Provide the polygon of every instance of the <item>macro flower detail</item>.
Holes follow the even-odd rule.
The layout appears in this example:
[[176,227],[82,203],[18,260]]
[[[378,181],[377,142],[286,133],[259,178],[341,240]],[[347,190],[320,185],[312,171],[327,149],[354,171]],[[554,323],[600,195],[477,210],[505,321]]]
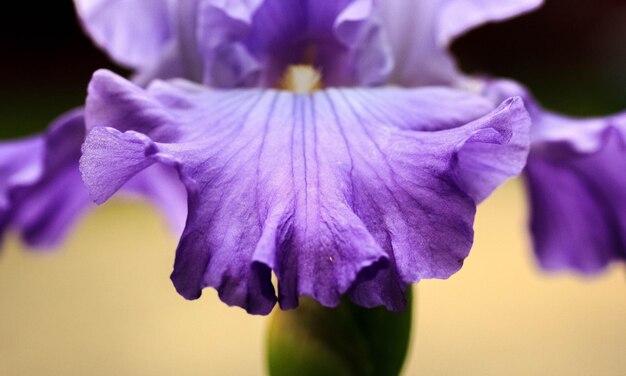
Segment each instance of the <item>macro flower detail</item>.
[[[156,82],[146,91],[107,71],[99,71],[91,81],[87,103],[88,134],[81,161],[82,176],[95,202],[102,203],[131,177],[155,163],[176,167],[187,190],[189,215],[178,249],[172,280],[183,297],[197,299],[204,287],[214,287],[227,304],[240,306],[254,314],[268,314],[277,301],[282,308],[295,308],[301,295],[311,296],[326,306],[337,305],[346,292],[356,303],[366,306],[384,305],[393,311],[403,308],[405,287],[424,278],[447,278],[459,269],[472,244],[475,206],[503,181],[521,171],[527,155],[529,119],[521,101],[513,97],[494,110],[490,102],[478,96],[445,88],[403,89],[327,89],[304,94],[268,89],[214,90],[185,83]],[[275,272],[279,290],[275,293],[270,273]]]
[[[383,83],[392,66],[390,54],[379,25],[374,21],[375,0],[340,0],[303,1],[265,0],[241,1],[191,0],[187,1],[117,0],[96,1],[76,0],[77,9],[86,30],[99,45],[115,60],[126,66],[144,68],[137,78],[138,82],[147,83],[152,77],[165,78],[180,77],[207,84],[214,87],[276,86],[287,66],[304,61],[318,67],[324,67],[325,83],[332,85],[366,85]],[[138,12],[143,14],[139,19],[133,15]]]
[[[6,142],[0,146],[0,175],[2,183],[0,187],[0,230],[14,229],[18,231],[28,245],[41,248],[58,245],[75,222],[85,211],[94,206],[81,180],[78,164],[80,156],[80,147],[85,137],[84,114],[82,109],[77,109],[66,114],[56,120],[44,134],[18,141]],[[126,195],[147,197],[166,213],[174,229],[178,230],[184,221],[185,211],[184,201],[185,197],[175,179],[174,172],[166,168],[158,167],[147,170],[130,181],[123,190]]]
[[[196,299],[204,287],[215,287],[224,301],[256,313],[268,313],[277,301],[283,308],[295,307],[301,295],[311,296],[327,306],[336,305],[345,293],[360,305],[402,309],[406,286],[423,278],[446,278],[459,269],[472,243],[472,225],[475,205],[506,179],[517,174],[525,163],[528,120],[520,100],[503,98],[497,104],[470,93],[441,88],[405,89],[350,89],[338,87],[371,87],[391,82],[404,86],[446,85],[462,87],[464,83],[447,50],[453,38],[485,22],[501,20],[537,7],[538,0],[474,1],[397,1],[345,0],[341,1],[75,0],[76,9],[84,29],[113,60],[134,70],[133,84],[108,73],[98,72],[91,84],[86,114],[79,110],[64,117],[44,135],[0,147],[7,158],[0,171],[6,175],[6,188],[0,189],[0,224],[30,233],[31,243],[53,244],[89,205],[77,171],[79,147],[87,132],[92,132],[83,148],[82,174],[91,196],[101,203],[118,189],[146,197],[166,212],[173,223],[181,225],[187,208],[191,209],[178,251],[172,279],[181,295]],[[285,72],[299,65],[311,66],[313,84],[298,89]],[[419,17],[409,29],[397,15],[406,4]],[[18,145],[27,145],[34,150],[17,164],[12,159]],[[187,80],[151,84],[157,78]],[[272,271],[278,278],[278,292],[270,282]],[[285,85],[297,93],[275,90]],[[60,202],[68,203],[61,211],[55,208]],[[181,193],[179,176],[187,191]]]
[[237,0],[75,0],[77,10],[86,32],[116,61],[123,65],[140,70],[135,77],[136,82],[146,84],[152,79],[182,78],[216,87],[275,86],[288,66],[296,64],[309,64],[322,72],[326,86],[366,86],[392,83],[409,87],[432,85],[460,85],[463,77],[456,67],[448,49],[453,40],[464,33],[485,23],[500,21],[531,11],[542,4],[541,0]]
[[306,63],[323,70],[324,80],[327,85],[335,86],[383,84],[392,66],[391,58],[379,26],[374,17],[375,0],[346,0],[298,1],[266,0],[250,2],[239,1],[229,2],[208,1],[200,3],[198,46],[200,54],[205,62],[205,82],[211,86],[225,87],[238,86],[275,86],[289,65]]
[[[626,153],[626,108],[620,102],[626,10],[619,1],[547,2],[541,12],[491,26],[538,9],[544,0],[71,0],[73,4],[21,2],[22,11],[12,11],[3,63],[5,135],[20,134],[22,139],[0,141],[0,224],[3,318],[0,322],[0,374],[71,374],[158,374],[329,375],[394,376],[405,374],[467,374],[550,373],[611,374],[621,359],[616,312],[626,311],[626,300],[616,298],[626,260],[626,179],[622,176]],[[77,105],[54,120],[45,113],[68,100]],[[495,337],[507,338],[508,348],[492,357]],[[545,290],[545,276],[567,278]],[[480,346],[466,346],[485,332],[489,338]],[[493,75],[508,72],[530,85]],[[587,118],[566,117],[566,111],[596,116]],[[556,318],[560,324],[546,330],[546,323]],[[519,262],[520,250],[532,262]],[[411,346],[413,339],[431,346]]]
[[522,95],[533,120],[531,131],[532,146],[524,175],[531,204],[531,228],[535,253],[542,267],[549,270],[571,269],[584,273],[596,273],[603,270],[613,261],[626,261],[626,179],[622,170],[626,159],[626,113],[600,118],[578,119],[552,113],[542,108],[526,88],[512,81],[496,80],[487,84],[486,93],[496,101],[511,95]]
[[[447,51],[450,41],[468,29],[533,9],[540,1],[509,0],[484,7],[469,1],[410,1],[421,21],[407,29],[415,31],[407,48],[399,50],[394,15],[400,11],[400,2],[363,0],[329,1],[164,1],[126,0],[130,8],[125,8],[119,0],[93,7],[76,2],[86,30],[115,59],[131,67],[133,63],[119,58],[147,30],[152,30],[146,54],[153,63],[133,79],[142,86],[154,78],[181,78],[208,86],[196,86],[187,82],[152,84],[147,92],[111,74],[99,71],[91,82],[88,100],[87,125],[91,133],[83,148],[82,174],[95,201],[103,202],[133,175],[156,162],[175,167],[187,189],[190,213],[178,250],[172,279],[183,297],[198,298],[204,287],[215,287],[224,302],[261,314],[269,312],[277,301],[282,308],[295,308],[301,295],[312,296],[326,306],[336,305],[344,293],[365,307],[383,305],[395,311],[404,307],[406,286],[423,278],[446,278],[459,269],[472,244],[472,225],[475,205],[506,179],[517,174],[525,163],[528,120],[520,100],[510,100],[494,111],[494,104],[473,94],[444,89],[330,89],[334,87],[380,85],[395,77],[400,85],[463,85]],[[110,17],[133,7],[150,7],[147,19],[136,21],[126,15]],[[300,85],[289,74],[300,65],[310,66],[310,82]],[[215,91],[208,88],[264,87],[268,89]],[[409,66],[423,76],[406,78]],[[277,275],[278,292],[271,283],[271,272]],[[286,87],[292,94],[273,89]]]

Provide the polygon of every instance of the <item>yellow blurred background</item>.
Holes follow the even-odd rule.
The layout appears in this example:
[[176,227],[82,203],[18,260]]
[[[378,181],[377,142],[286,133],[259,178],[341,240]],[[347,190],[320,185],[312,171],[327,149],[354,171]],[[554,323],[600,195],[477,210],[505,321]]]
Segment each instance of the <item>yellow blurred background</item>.
[[[0,262],[0,375],[261,375],[265,373],[263,342],[267,318],[249,316],[239,309],[225,307],[210,289],[199,301],[189,302],[177,295],[168,278],[172,266],[176,239],[168,231],[165,223],[148,205],[117,200],[88,214],[62,248],[51,254],[26,253],[15,238],[6,240]],[[427,281],[419,283],[414,338],[404,375],[626,375],[626,268],[620,264],[596,279],[567,275],[546,275],[538,270],[531,255],[526,230],[526,208],[522,184],[517,180],[502,187],[478,209],[475,246],[463,269],[449,281]]]

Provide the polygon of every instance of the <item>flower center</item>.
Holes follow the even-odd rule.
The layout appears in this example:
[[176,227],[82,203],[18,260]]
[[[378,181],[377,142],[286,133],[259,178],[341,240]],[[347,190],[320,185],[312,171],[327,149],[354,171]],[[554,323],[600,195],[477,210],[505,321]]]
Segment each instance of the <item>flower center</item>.
[[313,67],[309,65],[292,65],[287,68],[283,77],[278,85],[279,89],[285,90],[300,94],[307,94],[322,89],[321,74]]

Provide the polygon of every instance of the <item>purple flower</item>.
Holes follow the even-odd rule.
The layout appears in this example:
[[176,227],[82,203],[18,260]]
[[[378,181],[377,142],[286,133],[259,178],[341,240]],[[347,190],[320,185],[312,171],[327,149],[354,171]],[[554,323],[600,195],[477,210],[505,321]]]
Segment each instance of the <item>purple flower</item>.
[[[472,245],[475,207],[498,186],[522,170],[527,156],[529,119],[520,99],[511,98],[496,107],[490,100],[469,92],[440,87],[411,88],[344,88],[348,86],[369,86],[397,80],[413,85],[457,82],[437,70],[456,72],[445,50],[452,39],[473,26],[530,9],[538,1],[413,1],[419,29],[408,39],[393,41],[395,14],[408,2],[359,0],[331,1],[161,1],[87,1],[78,8],[88,33],[116,59],[132,67],[145,57],[154,63],[147,71],[164,78],[179,77],[189,81],[154,82],[145,90],[109,72],[99,70],[90,83],[86,118],[89,134],[83,148],[80,171],[92,197],[100,204],[143,170],[160,164],[176,169],[187,190],[189,214],[178,248],[172,279],[178,291],[188,299],[198,298],[205,287],[215,287],[223,301],[256,314],[268,314],[277,302],[283,309],[297,307],[299,296],[310,296],[327,306],[337,305],[344,294],[363,307],[383,305],[394,311],[404,308],[406,286],[425,278],[447,278],[460,268]],[[299,83],[293,65],[310,64],[308,81]],[[145,32],[150,36],[147,44],[134,48]],[[152,19],[129,17],[139,9]],[[278,292],[270,280],[275,273]],[[414,47],[419,53],[405,56]]]
[[626,175],[622,169],[626,160],[626,112],[605,118],[577,119],[555,114],[542,109],[526,88],[512,81],[500,80],[488,83],[486,93],[497,101],[510,95],[518,95],[523,97],[533,121],[532,132],[532,145],[527,167],[524,174],[531,205],[531,228],[535,253],[542,267],[549,270],[570,269],[589,274],[603,271],[611,261],[626,261]]
[[[284,308],[296,307],[299,295],[309,295],[326,305],[336,305],[344,292],[362,306],[384,305],[393,310],[403,308],[405,286],[424,278],[446,278],[459,269],[471,245],[474,206],[503,180],[518,173],[524,163],[527,119],[520,101],[508,101],[493,112],[490,102],[470,94],[443,89],[325,90],[312,95],[298,95],[273,90],[223,91],[160,83],[145,92],[104,71],[91,82],[88,104],[88,126],[92,130],[85,145],[81,171],[94,198],[101,203],[137,172],[157,162],[177,168],[188,191],[190,213],[178,250],[173,279],[177,288],[186,298],[197,298],[204,287],[215,287],[224,301],[256,313],[268,313],[277,301]],[[165,35],[153,69],[216,86],[276,86],[288,66],[305,60],[323,72],[324,86],[382,83],[392,71],[393,50],[382,34],[380,9],[370,1],[329,2],[327,8],[305,2],[267,1],[251,2],[179,2],[178,17],[160,17],[167,22],[150,35]],[[128,24],[128,33],[107,39],[105,30],[122,30],[100,22],[85,23],[88,30],[114,56],[121,56],[133,40],[133,23]],[[436,41],[436,33],[426,28],[429,33],[414,41],[445,59],[446,42]],[[168,4],[155,2],[148,14],[164,14]],[[272,270],[278,278],[278,298],[270,281]],[[482,14],[457,32],[487,20]],[[85,19],[107,12],[82,10]],[[431,16],[446,13],[433,3]],[[159,25],[151,20],[139,28],[145,30]],[[505,17],[499,9],[493,19]],[[382,9],[389,14],[394,6]]]

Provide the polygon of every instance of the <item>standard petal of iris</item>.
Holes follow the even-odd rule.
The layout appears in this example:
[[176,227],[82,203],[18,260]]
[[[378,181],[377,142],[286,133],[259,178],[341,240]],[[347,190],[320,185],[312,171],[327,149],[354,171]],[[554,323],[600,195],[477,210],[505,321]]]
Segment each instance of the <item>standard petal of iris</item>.
[[[67,113],[54,122],[44,134],[22,141],[6,142],[0,146],[0,175],[4,184],[0,188],[0,224],[2,232],[11,229],[17,230],[28,245],[39,248],[47,248],[58,245],[64,238],[79,217],[94,206],[82,182],[78,166],[81,145],[84,141],[85,133],[83,110],[79,109]],[[132,179],[124,188],[124,193],[149,199],[165,212],[175,231],[182,229],[186,212],[185,193],[177,179],[175,172],[162,166],[155,166]]]
[[246,1],[239,0],[227,2],[206,1],[199,6],[198,50],[204,61],[204,82],[215,87],[267,86],[275,87],[281,79],[286,67],[295,64],[311,64],[323,71],[325,84],[334,86],[379,84],[384,82],[392,66],[391,55],[379,25],[374,18],[375,8],[373,0],[342,0],[298,1],[264,0]]
[[578,119],[551,113],[541,107],[526,88],[512,81],[497,80],[487,82],[486,94],[495,100],[512,94],[524,96],[533,121],[531,150],[525,175],[531,206],[531,227],[535,253],[542,267],[549,270],[569,269],[585,273],[594,273],[602,271],[613,261],[626,261],[626,175],[623,170],[626,165],[626,113],[600,118]]
[[110,55],[116,62],[131,68],[140,68],[153,65],[162,55],[175,34],[175,0],[74,0],[77,12],[85,30],[92,38],[94,42]]
[[[134,121],[144,125],[154,111],[143,111],[141,103],[161,102],[161,111],[177,122],[178,139],[158,143],[150,135],[127,130],[130,126],[120,117],[114,122],[100,116],[103,128],[94,123],[84,146],[81,168],[86,185],[95,199],[101,203],[130,177],[156,162],[177,168],[189,194],[188,220],[177,251],[172,281],[185,298],[198,298],[205,287],[214,287],[226,303],[242,307],[253,313],[268,314],[277,300],[283,309],[297,306],[299,296],[307,295],[330,307],[338,304],[342,295],[348,293],[359,303],[368,306],[385,304],[389,309],[401,309],[404,303],[403,292],[407,285],[423,278],[447,278],[459,269],[472,244],[472,226],[476,203],[505,179],[520,172],[528,149],[528,117],[519,98],[508,100],[495,110],[485,99],[446,89],[385,89],[367,90],[333,89],[302,95],[272,90],[192,90],[160,82],[121,109],[106,111],[106,93],[90,91],[87,105],[109,114],[119,110],[132,115]],[[119,93],[124,86],[98,85],[101,89]],[[271,282],[271,273],[275,272],[278,282],[277,297]],[[512,161],[505,171],[500,160]],[[433,98],[442,100],[433,107]]]
[[535,9],[542,4],[543,0],[388,0],[380,2],[384,30],[388,36],[393,52],[395,67],[390,81],[403,86],[441,85],[453,85],[461,79],[461,74],[448,50],[453,40],[472,29],[489,22],[502,21]]

